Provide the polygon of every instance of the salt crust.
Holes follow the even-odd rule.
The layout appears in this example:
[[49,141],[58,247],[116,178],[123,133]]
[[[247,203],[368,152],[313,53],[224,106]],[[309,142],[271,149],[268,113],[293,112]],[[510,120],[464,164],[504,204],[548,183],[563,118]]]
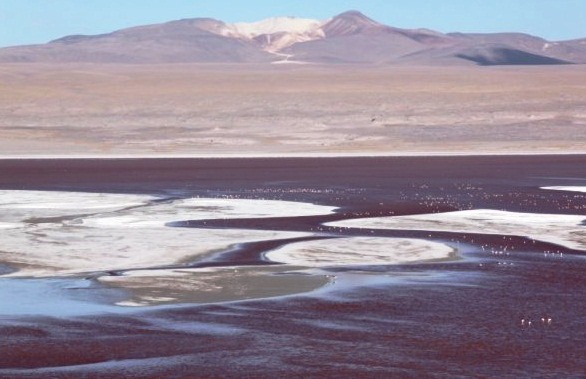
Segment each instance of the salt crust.
[[586,220],[586,216],[576,215],[523,213],[487,209],[480,209],[431,214],[354,219],[328,223],[327,226],[382,229],[417,230],[442,231],[470,233],[525,236],[536,240],[556,244],[578,250],[586,250],[586,228],[581,224]]
[[445,244],[429,241],[415,239],[368,237],[353,237],[351,238],[341,238],[322,240],[305,241],[287,245],[266,254],[267,258],[273,261],[295,265],[309,267],[360,265],[376,265],[395,264],[447,258],[455,251]]
[[586,186],[553,186],[551,187],[542,187],[542,189],[547,190],[557,190],[561,191],[578,192],[586,193]]
[[3,262],[20,270],[8,276],[51,276],[158,266],[172,264],[216,251],[224,250],[235,244],[258,241],[307,236],[307,233],[301,233],[254,230],[173,228],[167,225],[175,221],[227,218],[298,216],[328,214],[336,208],[303,203],[260,200],[232,199],[186,199],[161,203],[153,202],[156,198],[143,195],[125,195],[30,191],[0,191],[0,227],[3,231],[0,246]]

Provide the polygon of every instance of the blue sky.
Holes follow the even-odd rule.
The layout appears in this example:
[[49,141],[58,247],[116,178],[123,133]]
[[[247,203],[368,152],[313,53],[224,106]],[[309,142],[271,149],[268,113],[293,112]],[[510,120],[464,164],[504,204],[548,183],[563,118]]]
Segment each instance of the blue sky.
[[272,16],[281,15],[323,19],[350,9],[359,10],[375,20],[397,27],[410,28],[425,27],[444,32],[458,31],[469,32],[486,32],[517,31],[538,35],[551,40],[560,40],[586,37],[586,0],[364,0],[358,1],[344,0],[143,0],[0,0],[0,46],[41,43],[70,34],[95,34],[107,32],[125,27],[193,17],[212,17],[229,22],[244,21],[255,21]]

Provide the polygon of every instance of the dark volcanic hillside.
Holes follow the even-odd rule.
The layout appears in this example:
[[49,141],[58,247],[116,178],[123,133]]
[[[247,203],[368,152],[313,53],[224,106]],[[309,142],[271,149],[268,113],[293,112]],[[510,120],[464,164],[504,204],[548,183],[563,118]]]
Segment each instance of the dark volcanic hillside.
[[76,35],[61,38],[43,45],[20,46],[0,49],[0,62],[80,62],[103,63],[267,63],[271,62],[288,63],[298,62],[328,64],[333,63],[439,65],[540,65],[586,63],[586,39],[560,42],[550,42],[538,37],[519,33],[476,34],[454,33],[445,34],[425,29],[400,29],[381,24],[356,11],[349,11],[324,21],[289,18],[276,18],[249,24],[227,24],[221,21],[203,18],[174,21],[167,23],[129,28],[106,34],[90,36]]
[[356,11],[344,13],[333,18],[322,27],[325,38],[311,41],[298,43],[283,51],[299,60],[323,63],[389,63],[404,55],[434,47],[448,45],[454,42],[452,38],[435,32],[423,30],[409,30],[394,28],[380,24]]

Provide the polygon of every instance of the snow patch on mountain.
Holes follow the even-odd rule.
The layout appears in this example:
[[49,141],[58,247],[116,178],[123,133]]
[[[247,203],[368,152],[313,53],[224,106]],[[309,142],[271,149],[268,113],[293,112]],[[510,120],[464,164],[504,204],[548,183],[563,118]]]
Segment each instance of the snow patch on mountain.
[[228,25],[230,27],[238,34],[250,38],[254,38],[261,35],[279,33],[304,34],[312,33],[323,25],[323,22],[318,20],[292,17],[275,17],[251,23],[236,23]]
[[253,40],[262,45],[264,50],[270,52],[277,52],[296,43],[310,41],[326,37],[321,27],[330,20],[323,21],[312,19],[289,17],[275,17],[247,24],[243,22],[231,24],[226,24],[224,28],[219,33],[223,35],[248,40]]

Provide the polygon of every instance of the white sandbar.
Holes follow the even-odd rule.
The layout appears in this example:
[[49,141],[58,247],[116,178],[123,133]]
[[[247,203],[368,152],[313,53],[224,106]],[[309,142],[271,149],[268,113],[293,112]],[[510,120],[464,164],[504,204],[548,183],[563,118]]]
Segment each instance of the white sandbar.
[[586,216],[574,215],[523,213],[484,209],[431,214],[355,219],[328,223],[327,226],[382,229],[421,230],[488,234],[525,236],[537,240],[556,244],[579,250],[586,250],[586,227],[581,224],[586,220]]
[[373,265],[395,264],[429,260],[446,259],[455,251],[445,244],[417,239],[369,237],[352,237],[350,238],[340,238],[321,240],[305,241],[287,245],[267,253],[266,257],[272,261],[307,267]]
[[146,195],[111,194],[45,191],[0,190],[0,222],[20,222],[30,218],[63,217],[74,215],[101,213],[144,205],[156,198]]
[[270,200],[229,199],[191,198],[160,204],[152,204],[147,207],[130,209],[110,215],[100,215],[86,218],[82,220],[84,226],[99,228],[106,227],[124,227],[128,228],[153,227],[163,227],[169,222],[192,220],[250,218],[285,217],[295,217],[328,214],[333,213],[336,207],[323,206],[306,203]]
[[260,200],[232,199],[204,199],[198,198],[179,200],[162,203],[151,202],[157,198],[146,195],[128,195],[33,191],[0,191],[0,228],[2,232],[0,262],[20,270],[7,276],[48,276],[78,274],[88,272],[118,270],[174,264],[196,256],[227,249],[232,245],[240,243],[307,236],[307,233],[297,233],[255,230],[174,228],[166,225],[171,222],[191,220],[230,218],[284,217],[329,214],[336,208],[303,203]]
[[548,190],[555,190],[562,191],[577,192],[586,193],[586,186],[553,186],[551,187],[541,187],[541,189]]

